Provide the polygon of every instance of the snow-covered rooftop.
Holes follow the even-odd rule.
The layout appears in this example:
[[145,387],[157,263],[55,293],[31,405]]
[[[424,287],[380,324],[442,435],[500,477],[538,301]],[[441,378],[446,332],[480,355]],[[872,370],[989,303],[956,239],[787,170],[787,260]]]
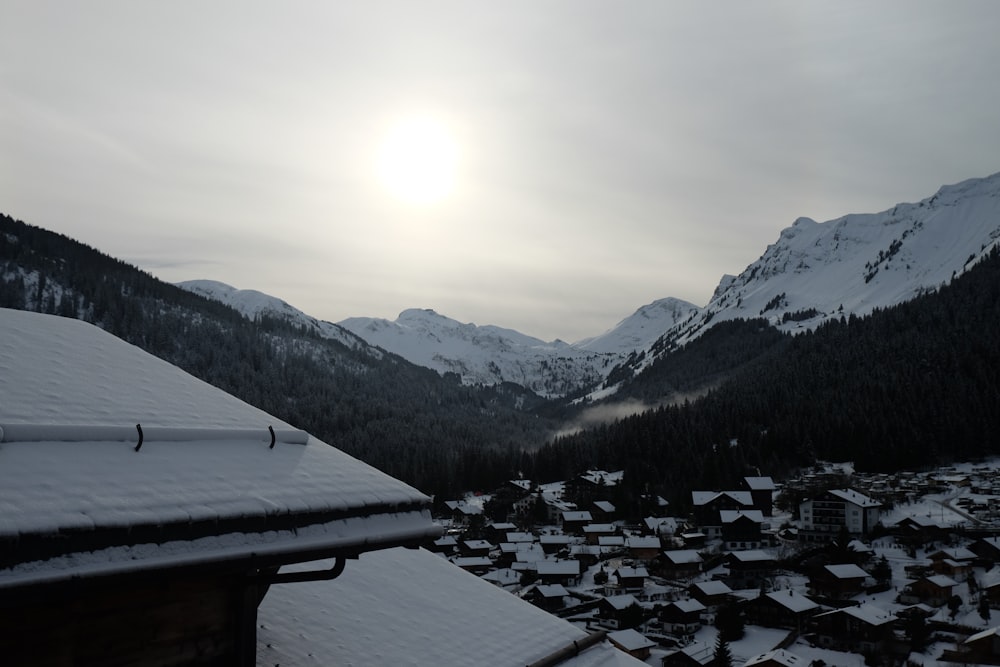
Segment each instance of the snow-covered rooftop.
[[[331,554],[331,548],[355,553],[433,537],[441,532],[430,522],[429,497],[375,469],[91,325],[75,320],[0,308],[0,491],[0,586],[85,574],[232,558],[249,551],[287,562],[304,550],[313,558]],[[268,426],[277,430],[272,448]]]
[[[351,666],[380,665],[454,667],[473,665],[524,667],[588,637],[586,631],[551,615],[423,550],[392,549],[364,554],[356,561],[349,561],[343,575],[331,581],[273,587],[259,606],[258,666],[321,664]],[[642,663],[602,641],[559,664],[564,667],[641,667]]]

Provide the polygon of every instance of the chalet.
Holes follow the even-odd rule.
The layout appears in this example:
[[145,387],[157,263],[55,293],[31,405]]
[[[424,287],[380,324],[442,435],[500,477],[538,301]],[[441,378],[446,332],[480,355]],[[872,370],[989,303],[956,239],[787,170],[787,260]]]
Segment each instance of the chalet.
[[670,517],[647,517],[643,519],[643,524],[646,533],[656,536],[671,536],[675,535],[681,523],[676,518]]
[[582,535],[584,526],[593,523],[592,514],[588,511],[581,511],[573,510],[571,511],[563,511],[561,515],[563,532],[569,534]]
[[763,477],[744,477],[742,485],[744,490],[750,492],[752,500],[752,507],[762,512],[763,516],[767,517],[772,516],[773,508],[773,495],[777,488],[771,477],[765,476]]
[[808,620],[822,609],[819,604],[800,594],[789,589],[762,594],[754,599],[747,602],[743,607],[748,621],[754,624],[769,627],[793,629],[802,632],[807,626]]
[[486,527],[486,534],[488,539],[498,543],[504,541],[513,541],[507,538],[507,534],[512,531],[516,531],[518,527],[514,524],[509,522],[494,522]]
[[612,628],[621,629],[631,626],[634,619],[629,617],[639,606],[638,601],[630,594],[603,597],[599,600],[597,608],[597,616],[601,625]]
[[444,502],[450,513],[452,525],[459,526],[467,526],[474,517],[482,516],[483,512],[482,506],[462,500],[450,500]]
[[591,512],[597,522],[608,522],[613,521],[616,517],[616,506],[609,501],[605,500],[596,500],[591,505]]
[[497,587],[513,592],[521,587],[522,573],[508,567],[504,567],[489,571],[484,574],[479,575],[479,578],[492,584]]
[[698,551],[690,549],[686,550],[679,550],[665,551],[654,563],[654,568],[664,577],[675,579],[687,579],[696,576],[700,573],[703,559]]
[[600,536],[611,536],[617,533],[616,525],[607,523],[603,524],[592,523],[583,526],[582,531],[588,544],[598,544]]
[[624,553],[625,549],[626,540],[624,536],[618,535],[609,535],[611,536],[600,535],[597,539],[597,544],[604,549],[606,549],[610,552]]
[[819,645],[830,649],[867,654],[885,652],[892,641],[895,617],[872,604],[864,604],[859,606],[850,606],[816,614],[811,624]]
[[699,582],[691,584],[688,588],[688,592],[691,598],[697,600],[709,609],[720,606],[730,600],[733,592],[731,588],[722,581],[714,580]]
[[743,667],[808,667],[811,663],[799,656],[783,649],[776,649],[751,658],[745,663]]
[[656,644],[634,629],[625,629],[608,633],[607,637],[610,642],[620,650],[639,660],[645,660],[650,657],[651,650]]
[[973,562],[978,556],[970,549],[960,548],[941,549],[927,556],[931,562],[931,567],[934,572],[948,576],[960,582],[965,581],[972,572]]
[[726,549],[731,551],[745,549],[758,549],[765,545],[762,536],[761,527],[763,520],[763,513],[759,510],[722,510],[718,513],[721,526],[721,536]]
[[1000,628],[995,627],[974,634],[965,639],[960,647],[960,654],[955,661],[965,664],[973,663],[986,664],[1000,664]]
[[631,536],[626,539],[625,545],[631,557],[636,560],[648,563],[658,557],[662,549],[660,538],[656,536],[648,537]]
[[901,601],[905,603],[921,602],[934,607],[939,607],[945,604],[952,595],[954,587],[958,585],[956,581],[944,575],[932,575],[916,580],[905,587],[900,597]]
[[565,587],[559,584],[552,584],[550,585],[543,584],[532,586],[522,593],[521,597],[542,609],[552,612],[565,607],[565,597],[569,595]]
[[486,557],[495,548],[493,544],[485,540],[464,540],[459,545],[459,550],[462,555],[468,557]]
[[567,535],[555,535],[548,534],[539,536],[539,543],[546,554],[551,555],[559,552],[560,550],[567,549],[573,538]]
[[777,566],[775,559],[769,554],[761,550],[750,550],[746,551],[738,551],[727,554],[724,561],[730,571],[726,583],[734,589],[759,588],[764,580],[772,576]]
[[645,567],[620,567],[612,574],[619,589],[629,592],[641,592],[644,588],[646,579],[649,575]]
[[866,571],[854,564],[835,564],[833,565],[826,565],[814,571],[810,577],[809,588],[815,595],[828,597],[834,599],[848,599],[860,594],[864,589],[865,580],[870,576]]
[[484,574],[494,568],[494,563],[489,558],[482,556],[469,556],[467,557],[457,557],[452,562],[461,569],[473,574],[480,575]]
[[721,522],[718,513],[723,510],[753,510],[753,500],[749,491],[728,491],[718,492],[692,491],[692,508],[694,519],[702,531],[711,539],[721,536]]
[[373,664],[373,646],[384,664],[429,664],[446,667],[491,663],[500,649],[509,664],[530,664],[572,646],[564,667],[640,665],[605,641],[481,582],[433,553],[409,548],[435,539],[442,530],[431,522],[429,498],[400,482],[88,324],[68,319],[0,309],[0,368],[8,381],[0,383],[0,482],[0,654],[4,665],[176,665]]
[[704,642],[695,642],[679,649],[667,652],[662,658],[661,667],[704,667],[711,665],[714,659],[714,650],[712,645]]
[[658,616],[666,631],[679,636],[686,636],[695,634],[702,626],[702,613],[706,610],[705,606],[696,600],[689,599],[670,602],[660,610]]
[[579,581],[581,574],[580,562],[576,560],[550,561],[541,561],[536,563],[536,569],[539,581],[546,584],[561,584],[565,586],[571,586],[576,585]]
[[798,533],[801,540],[811,542],[829,542],[837,537],[843,527],[853,536],[867,536],[879,521],[881,503],[851,489],[832,489],[800,504],[801,525]]
[[922,516],[909,516],[900,520],[890,527],[890,532],[899,543],[915,546],[921,546],[933,541],[940,540],[946,530],[930,517]]
[[532,543],[536,541],[535,535],[529,532],[524,532],[513,531],[505,533],[505,541],[511,543]]
[[995,564],[1000,562],[1000,537],[986,537],[978,539],[969,545],[968,549],[977,555],[981,562]]
[[569,549],[569,557],[578,561],[585,567],[589,567],[597,563],[605,554],[605,549],[598,545],[578,544],[574,544]]
[[453,535],[445,535],[434,540],[427,546],[428,550],[437,553],[441,553],[446,555],[450,555],[456,552],[458,548],[458,541]]
[[[8,381],[0,385],[0,508],[0,652],[4,664],[156,664],[255,665],[258,608],[268,591],[292,582],[351,576],[347,561],[368,552],[400,545],[416,546],[441,534],[430,518],[430,498],[303,432],[88,324],[73,320],[5,310],[0,311],[0,367]],[[332,557],[333,564],[292,573],[279,572],[280,567]]]
[[592,470],[581,474],[576,477],[566,481],[564,492],[565,496],[581,507],[586,507],[596,500],[607,500],[612,488],[617,486],[622,482],[623,471],[610,472],[598,470]]

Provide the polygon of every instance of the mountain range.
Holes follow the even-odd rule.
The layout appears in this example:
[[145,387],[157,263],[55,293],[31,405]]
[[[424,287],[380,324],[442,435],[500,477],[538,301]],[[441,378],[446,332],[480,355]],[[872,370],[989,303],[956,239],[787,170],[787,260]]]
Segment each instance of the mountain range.
[[646,305],[605,333],[570,344],[559,340],[548,342],[499,326],[462,323],[428,309],[407,309],[394,320],[365,317],[351,317],[334,325],[309,316],[279,299],[250,290],[239,290],[218,282],[200,280],[180,283],[181,287],[228,304],[252,318],[264,313],[289,320],[345,343],[357,338],[442,374],[456,374],[465,385],[493,385],[511,381],[547,398],[570,396],[593,391],[626,368],[633,374],[666,353],[694,340],[720,321],[762,318],[781,331],[798,332],[813,329],[834,318],[865,315],[906,301],[948,283],[986,255],[1000,241],[1000,173],[940,188],[936,194],[916,203],[903,203],[875,214],[852,214],[822,223],[800,217],[738,275],[724,275],[704,308],[670,296]]

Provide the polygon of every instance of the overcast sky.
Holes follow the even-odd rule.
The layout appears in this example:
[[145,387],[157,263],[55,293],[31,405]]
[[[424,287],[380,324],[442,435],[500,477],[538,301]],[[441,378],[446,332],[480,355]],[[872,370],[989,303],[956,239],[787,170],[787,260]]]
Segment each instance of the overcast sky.
[[[335,322],[354,315],[393,318],[406,307],[430,308],[461,321],[510,327],[541,338],[571,341],[601,333],[648,302],[672,295],[704,306],[724,273],[739,273],[800,215],[823,221],[853,212],[875,212],[932,195],[940,185],[1000,172],[1000,1],[812,2],[414,2],[65,2],[0,0],[0,211],[82,241],[172,282],[204,277],[278,296],[312,315]],[[454,171],[450,192],[434,202],[411,202],[386,187],[376,165],[392,129],[414,117],[433,120],[450,138]]]

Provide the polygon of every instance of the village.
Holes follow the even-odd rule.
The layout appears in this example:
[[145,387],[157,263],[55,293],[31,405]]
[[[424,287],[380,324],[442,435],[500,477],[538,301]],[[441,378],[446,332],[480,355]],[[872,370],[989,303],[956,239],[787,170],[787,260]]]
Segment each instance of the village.
[[855,473],[849,465],[822,465],[779,483],[766,476],[746,476],[734,490],[692,490],[689,510],[677,517],[665,500],[653,499],[657,511],[637,522],[620,518],[613,502],[623,473],[592,470],[564,482],[540,485],[517,479],[494,492],[446,502],[439,520],[447,532],[427,547],[460,568],[590,632],[603,632],[616,647],[651,666],[688,667],[711,665],[722,643],[733,665],[776,666],[1000,664],[1000,484],[1000,461],[921,472],[875,475]]

